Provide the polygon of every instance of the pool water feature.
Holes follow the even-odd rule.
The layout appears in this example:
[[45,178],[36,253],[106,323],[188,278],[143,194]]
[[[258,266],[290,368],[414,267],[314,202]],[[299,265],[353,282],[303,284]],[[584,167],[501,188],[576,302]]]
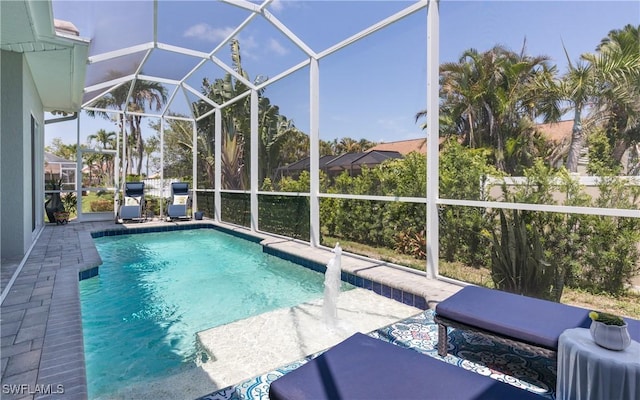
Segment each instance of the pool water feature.
[[[193,366],[207,356],[197,350],[196,332],[260,314],[275,309],[292,306],[323,297],[323,275],[288,261],[263,253],[260,245],[216,230],[197,229],[188,230],[103,237],[94,240],[103,261],[98,276],[80,282],[85,356],[90,397],[106,397],[113,389],[149,379],[168,377]],[[347,290],[353,287],[343,282],[342,289]]]

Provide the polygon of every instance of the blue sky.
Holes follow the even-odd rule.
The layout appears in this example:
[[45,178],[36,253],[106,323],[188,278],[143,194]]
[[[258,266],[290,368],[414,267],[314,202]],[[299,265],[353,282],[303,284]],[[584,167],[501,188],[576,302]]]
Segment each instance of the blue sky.
[[[347,136],[357,139],[364,138],[374,141],[390,141],[416,138],[425,136],[414,119],[415,113],[426,107],[426,8],[417,13],[320,61],[320,138],[327,140]],[[574,62],[581,53],[592,52],[610,30],[640,23],[640,1],[452,1],[442,0],[440,4],[440,62],[456,61],[465,49],[475,48],[483,52],[498,43],[519,52],[526,37],[527,54],[549,56],[564,72],[567,61],[562,47],[563,42]],[[405,1],[274,1],[269,10],[314,51],[319,52],[398,11],[413,3]],[[91,55],[154,40],[152,2],[54,1],[54,17],[74,21],[82,36],[92,39]],[[207,1],[178,2],[160,1],[158,9],[158,42],[209,52],[249,15],[246,11],[226,4]],[[279,31],[262,18],[256,18],[239,35],[243,66],[253,80],[258,75],[272,77],[305,59],[305,55]],[[309,131],[309,73],[304,69],[267,87],[265,95],[304,132]],[[159,74],[177,80],[197,64],[196,58],[156,51],[143,69],[146,74]],[[122,69],[122,75],[130,71],[141,54],[123,60],[91,66],[87,76],[89,83],[96,83],[108,69]],[[58,136],[68,143],[75,139],[75,123],[47,125],[46,142]],[[81,138],[101,129],[114,130],[114,125],[108,121],[82,117],[81,122]],[[194,73],[187,82],[198,89],[204,75],[213,80],[225,73],[210,63]],[[216,55],[225,62],[230,62],[228,46],[224,46]],[[186,100],[174,107],[173,111],[183,112]]]

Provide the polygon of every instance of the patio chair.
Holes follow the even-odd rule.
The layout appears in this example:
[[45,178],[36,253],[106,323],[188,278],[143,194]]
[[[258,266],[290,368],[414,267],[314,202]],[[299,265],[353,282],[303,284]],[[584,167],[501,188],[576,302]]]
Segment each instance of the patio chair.
[[[590,328],[589,310],[583,308],[476,286],[466,286],[455,294],[436,305],[434,319],[439,328],[438,353],[444,358],[448,352],[448,327],[471,331],[495,341],[549,358],[555,358],[557,354],[559,337],[565,330],[573,328]],[[628,329],[632,339],[640,341],[640,321],[629,318],[624,318],[628,325]]]
[[171,221],[173,219],[190,219],[190,216],[187,211],[190,206],[189,188],[189,184],[184,182],[173,182],[171,185],[172,196],[167,207],[167,221]]
[[455,399],[459,400],[484,399],[503,399],[540,400],[539,395],[496,380],[434,358],[411,349],[401,347],[360,333],[357,333],[312,360],[272,382],[269,389],[269,399],[274,400],[371,399]]
[[144,188],[144,182],[126,182],[125,185],[123,204],[119,207],[118,220],[122,222],[136,220],[140,223],[146,219],[145,207]]

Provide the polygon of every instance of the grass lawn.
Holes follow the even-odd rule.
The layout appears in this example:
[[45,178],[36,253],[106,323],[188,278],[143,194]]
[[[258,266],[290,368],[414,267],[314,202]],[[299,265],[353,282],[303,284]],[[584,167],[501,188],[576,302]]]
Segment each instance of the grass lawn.
[[[633,318],[640,319],[640,293],[631,291],[624,295],[617,297],[606,294],[593,294],[580,289],[565,287],[560,302],[585,308],[608,312]],[[335,246],[335,242],[340,242],[341,247],[346,251],[389,262],[410,267],[421,271],[425,271],[425,261],[419,260],[407,255],[399,254],[389,248],[378,248],[324,235],[322,244],[331,247]],[[489,268],[477,268],[464,265],[460,263],[452,263],[441,261],[439,265],[439,271],[440,275],[481,286],[494,287]]]

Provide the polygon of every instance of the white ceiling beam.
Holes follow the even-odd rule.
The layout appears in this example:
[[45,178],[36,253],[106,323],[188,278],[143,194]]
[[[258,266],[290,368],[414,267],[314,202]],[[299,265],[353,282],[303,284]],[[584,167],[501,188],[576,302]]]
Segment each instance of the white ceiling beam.
[[191,122],[194,121],[194,118],[192,118],[176,116],[166,115],[168,116],[163,116],[163,118],[168,119],[176,120],[187,121]]
[[212,50],[209,56],[213,56],[215,54],[225,45],[232,39],[258,15],[257,13],[252,13],[237,27],[217,46]]
[[92,64],[98,62],[104,61],[129,55],[149,50],[154,48],[154,42],[149,42],[138,45],[125,48],[88,57],[88,64]]
[[236,102],[250,95],[252,89],[250,89],[245,92],[226,102],[220,105],[220,108],[223,109],[227,106]]
[[281,79],[301,69],[310,64],[311,58],[305,60],[283,72],[267,80],[256,86],[256,89],[259,90],[271,84],[276,82]]
[[161,112],[161,116],[164,118],[166,114],[169,110],[170,106],[178,92],[178,91],[180,88],[180,86],[176,86],[173,90],[168,99],[165,106],[163,111]]
[[156,47],[160,49],[180,54],[194,57],[206,60],[210,55],[207,53],[190,49],[159,42]]
[[102,112],[112,114],[122,114],[124,113],[120,110],[114,109],[109,109],[94,107],[87,106],[83,106],[83,111],[87,111]]
[[180,81],[174,79],[164,78],[154,76],[144,75],[139,75],[137,76],[138,80],[143,80],[152,82],[156,82],[165,84],[178,85],[180,84]]
[[225,63],[216,57],[211,55],[210,59],[217,65],[233,76],[235,78],[240,81],[245,85],[253,89],[255,89],[255,85],[244,77],[238,73],[232,68],[230,67]]
[[196,118],[196,122],[198,122],[203,119],[206,118],[215,112],[218,108],[214,108],[201,116]]
[[84,92],[88,93],[102,89],[108,87],[108,89],[102,92],[88,101],[83,104],[82,107],[83,108],[87,106],[97,99],[105,95],[115,89],[132,80],[134,78],[133,74],[128,76],[116,79],[89,87],[85,88]]
[[220,105],[215,102],[207,97],[203,95],[203,94],[196,90],[186,83],[182,83],[181,85],[190,92],[192,93],[202,100],[206,102],[214,107],[220,107]]
[[241,8],[254,12],[260,12],[263,7],[269,4],[272,0],[265,2],[267,4],[258,5],[245,0],[220,0],[223,2]]
[[88,93],[109,87],[111,91],[113,86],[119,86],[122,84],[132,80],[136,77],[132,74],[117,78],[97,84],[85,88],[83,92]]
[[365,29],[317,54],[317,58],[320,59],[368,36],[399,20],[420,10],[428,6],[428,0],[422,0],[396,13]]
[[264,18],[285,35],[299,48],[309,56],[312,57],[317,58],[317,54],[302,40],[290,30],[272,14],[267,10],[263,10],[262,14]]

